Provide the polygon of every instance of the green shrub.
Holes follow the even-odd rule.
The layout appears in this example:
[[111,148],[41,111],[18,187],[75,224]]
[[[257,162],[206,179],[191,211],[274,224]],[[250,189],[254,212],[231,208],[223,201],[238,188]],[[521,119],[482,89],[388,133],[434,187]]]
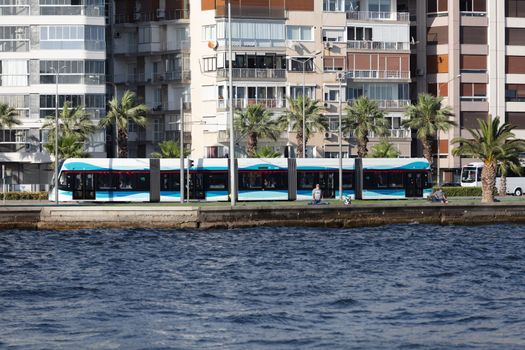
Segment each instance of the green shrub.
[[8,192],[4,193],[0,193],[0,200],[4,200],[4,195],[6,200],[47,200],[48,198],[48,193],[46,192]]
[[[482,193],[481,187],[442,187],[443,192],[448,196],[446,197],[481,197]],[[434,192],[437,188],[438,187],[434,187]]]

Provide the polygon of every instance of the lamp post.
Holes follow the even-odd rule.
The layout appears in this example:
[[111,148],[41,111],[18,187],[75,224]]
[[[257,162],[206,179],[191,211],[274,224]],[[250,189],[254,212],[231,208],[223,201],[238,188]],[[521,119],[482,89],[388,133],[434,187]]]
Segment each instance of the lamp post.
[[343,174],[342,167],[343,169],[342,160],[342,101],[343,97],[342,84],[342,80],[346,78],[346,74],[342,72],[339,76],[339,110],[338,119],[339,123],[338,128],[338,132],[339,146],[338,144],[339,152],[339,200],[343,200]]
[[180,135],[179,133],[180,143],[180,203],[184,203],[184,115],[183,96],[181,96],[180,99]]
[[232,33],[231,10],[231,0],[228,0],[228,35],[229,43],[228,41],[229,61],[229,129],[230,136],[229,149],[229,157],[230,179],[230,196],[231,206],[236,206],[236,183],[235,160],[234,124],[233,99],[233,90],[232,47]]
[[[437,130],[437,138],[436,136],[437,142],[437,157],[436,161],[437,175],[436,173],[437,179],[437,183],[439,187],[441,185],[440,166],[440,130]],[[438,92],[438,96],[441,96],[441,86],[445,84],[448,86],[449,83],[458,78],[461,78],[461,74],[459,74],[454,77],[450,79],[446,82],[438,83],[437,92]]]
[[305,71],[306,63],[311,60],[312,60],[322,52],[317,50],[313,55],[303,60],[299,60],[294,58],[289,59],[293,61],[302,64],[303,81],[302,88],[302,147],[303,151],[302,158],[306,158],[306,131],[305,100],[305,75],[306,77]]
[[[118,125],[118,121],[116,117],[115,119],[115,140],[116,158],[119,158],[119,154],[118,135],[119,128]],[[116,100],[118,98],[117,91],[117,87],[115,83],[106,81],[105,84],[110,85],[113,87],[113,96]]]
[[55,180],[54,183],[54,187],[55,205],[59,205],[58,196],[58,177],[59,171],[58,167],[59,159],[58,145],[58,141],[59,131],[58,133],[59,125],[59,114],[58,110],[59,98],[59,74],[62,69],[67,67],[66,66],[58,67],[58,60],[57,62],[57,68],[52,67],[50,68],[55,74],[55,84],[56,88],[55,93],[55,157],[54,176]]

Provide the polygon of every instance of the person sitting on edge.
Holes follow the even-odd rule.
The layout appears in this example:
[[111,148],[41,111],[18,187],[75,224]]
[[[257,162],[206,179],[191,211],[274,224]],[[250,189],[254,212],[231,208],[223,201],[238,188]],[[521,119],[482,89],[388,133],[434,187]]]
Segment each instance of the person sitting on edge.
[[431,195],[431,201],[433,202],[437,202],[444,203],[444,204],[448,203],[448,199],[446,195],[443,191],[441,187],[437,187],[439,188]]
[[319,184],[316,184],[315,188],[312,191],[312,204],[320,204],[321,202],[322,196],[322,192]]

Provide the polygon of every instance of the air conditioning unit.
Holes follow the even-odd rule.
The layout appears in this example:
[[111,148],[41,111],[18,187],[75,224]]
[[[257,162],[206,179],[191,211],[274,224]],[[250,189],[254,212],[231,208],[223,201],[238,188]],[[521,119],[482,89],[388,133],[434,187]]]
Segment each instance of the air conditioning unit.
[[163,9],[159,9],[161,8],[157,9],[156,14],[157,12],[157,18],[165,18],[165,10]]
[[324,135],[324,139],[330,139],[332,137],[332,133],[328,132],[325,132]]
[[424,74],[424,70],[419,68],[415,70],[417,71],[415,72],[416,76],[423,76]]
[[141,13],[139,12],[135,12],[133,17],[135,21],[141,20]]
[[121,35],[120,32],[115,32],[114,34],[114,38],[118,39],[118,37],[119,39]]
[[330,107],[329,106],[329,103],[328,102],[324,102],[323,106],[326,108]]
[[329,50],[333,48],[333,43],[329,41],[325,41],[327,42],[324,42],[324,48]]

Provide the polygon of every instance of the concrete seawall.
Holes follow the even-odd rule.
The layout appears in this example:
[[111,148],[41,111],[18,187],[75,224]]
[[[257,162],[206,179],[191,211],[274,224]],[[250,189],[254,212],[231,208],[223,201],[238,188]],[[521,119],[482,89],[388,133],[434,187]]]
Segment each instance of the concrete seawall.
[[135,206],[115,206],[9,207],[0,208],[0,229],[57,229],[61,230],[87,228],[198,228],[203,229],[265,226],[357,227],[372,226],[391,224],[455,224],[472,225],[502,223],[525,223],[525,205],[496,203],[492,205],[393,205],[386,206],[376,205],[350,206],[307,206],[287,205],[273,206],[217,207]]

